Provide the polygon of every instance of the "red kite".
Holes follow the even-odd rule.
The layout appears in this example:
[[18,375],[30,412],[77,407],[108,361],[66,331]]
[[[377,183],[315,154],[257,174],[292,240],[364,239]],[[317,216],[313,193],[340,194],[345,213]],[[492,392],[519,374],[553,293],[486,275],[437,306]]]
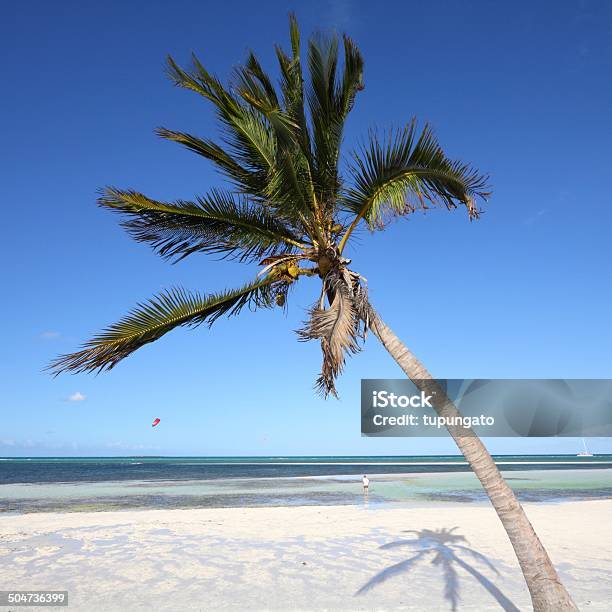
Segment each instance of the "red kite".
[[155,418],[155,419],[152,424],[152,428],[153,427],[157,426],[160,422],[160,419],[159,418]]

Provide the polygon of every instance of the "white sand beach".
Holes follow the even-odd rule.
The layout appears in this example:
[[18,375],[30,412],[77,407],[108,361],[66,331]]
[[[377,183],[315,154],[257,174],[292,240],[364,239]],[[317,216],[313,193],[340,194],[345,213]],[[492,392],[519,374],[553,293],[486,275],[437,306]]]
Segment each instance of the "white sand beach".
[[[303,610],[517,610],[531,610],[529,597],[510,545],[492,508],[484,504],[466,504],[453,502],[416,507],[384,506],[331,506],[154,510],[88,513],[41,513],[0,517],[0,581],[3,589],[49,589],[69,591],[69,609],[81,611],[220,610],[298,609]],[[612,599],[612,500],[600,500],[524,505],[530,517],[580,610],[610,610]],[[401,541],[405,544],[380,547]]]

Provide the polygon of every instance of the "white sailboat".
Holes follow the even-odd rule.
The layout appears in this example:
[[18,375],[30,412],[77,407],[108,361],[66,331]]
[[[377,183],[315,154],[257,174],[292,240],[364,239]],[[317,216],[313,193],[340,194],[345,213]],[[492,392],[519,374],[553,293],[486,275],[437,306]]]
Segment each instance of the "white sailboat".
[[590,452],[589,452],[584,438],[582,438],[582,442],[584,450],[578,453],[576,457],[591,457],[594,455]]

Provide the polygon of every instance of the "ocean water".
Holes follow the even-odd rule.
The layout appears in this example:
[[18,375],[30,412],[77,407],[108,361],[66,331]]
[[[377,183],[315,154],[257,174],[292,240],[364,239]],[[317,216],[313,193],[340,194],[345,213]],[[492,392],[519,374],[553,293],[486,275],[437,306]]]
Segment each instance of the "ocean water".
[[[461,456],[380,457],[214,457],[12,458],[0,458],[0,513],[14,513],[60,511],[97,511],[122,509],[355,504],[423,504],[455,502],[483,503],[487,500],[477,480]],[[578,499],[612,498],[612,455],[584,456],[499,456],[494,458],[521,500],[549,503]],[[365,499],[359,478],[365,473],[370,476],[370,494]]]

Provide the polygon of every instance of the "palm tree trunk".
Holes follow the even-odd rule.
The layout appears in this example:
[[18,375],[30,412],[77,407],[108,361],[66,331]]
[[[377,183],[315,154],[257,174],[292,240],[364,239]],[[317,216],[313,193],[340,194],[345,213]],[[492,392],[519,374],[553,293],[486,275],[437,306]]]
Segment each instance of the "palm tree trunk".
[[[560,580],[548,555],[516,497],[505,481],[485,446],[476,435],[468,436],[463,428],[449,426],[448,429],[455,442],[481,483],[497,513],[506,531],[514,549],[531,595],[533,605],[535,612],[545,612],[574,611],[578,609]],[[437,414],[446,418],[461,415],[457,409],[431,375],[419,361],[372,309],[370,320],[370,328],[396,362],[414,384],[429,395],[434,391],[432,402]]]

